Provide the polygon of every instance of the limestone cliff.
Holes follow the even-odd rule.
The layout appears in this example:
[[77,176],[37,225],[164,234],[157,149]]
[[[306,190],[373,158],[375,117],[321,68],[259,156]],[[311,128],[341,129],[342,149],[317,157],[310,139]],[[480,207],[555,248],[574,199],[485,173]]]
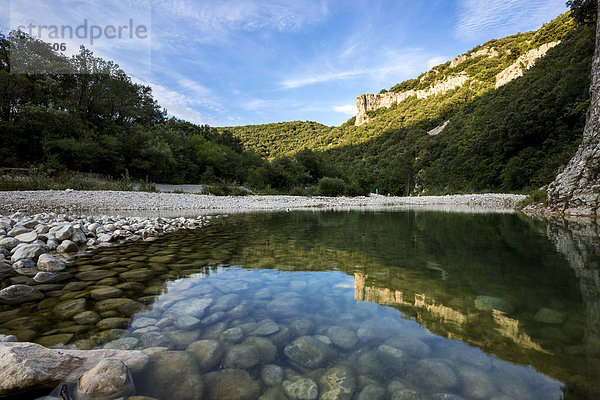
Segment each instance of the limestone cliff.
[[565,168],[548,187],[548,204],[550,209],[568,215],[599,217],[600,213],[599,209],[600,203],[600,54],[599,50],[600,42],[600,18],[598,18],[596,34],[596,47],[592,65],[590,93],[591,100],[583,135],[583,140],[576,153]]
[[[468,83],[477,79],[468,75],[464,70],[450,75],[442,81],[435,81],[427,88],[416,90],[412,89],[400,92],[387,92],[376,94],[361,94],[356,101],[357,114],[355,121],[356,127],[369,122],[368,111],[373,111],[382,108],[388,108],[395,103],[399,103],[415,95],[417,99],[423,99],[450,91],[461,87]],[[523,75],[525,71],[533,67],[537,59],[544,56],[551,49],[561,42],[560,41],[546,43],[523,54],[512,64],[495,76],[495,89]],[[485,47],[456,57],[449,62],[449,69],[456,68],[466,61],[479,57],[491,58],[497,57],[501,54],[493,47]],[[434,68],[423,75],[419,81],[422,82],[433,75],[438,74],[438,70]],[[507,50],[506,55],[511,53]]]

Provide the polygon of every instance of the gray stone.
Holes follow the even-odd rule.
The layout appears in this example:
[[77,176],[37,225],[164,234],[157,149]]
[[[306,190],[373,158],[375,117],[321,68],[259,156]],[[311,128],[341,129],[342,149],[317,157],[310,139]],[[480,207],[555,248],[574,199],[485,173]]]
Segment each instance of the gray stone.
[[79,231],[76,231],[71,235],[70,240],[79,246],[80,246],[84,245],[87,241],[87,237],[86,236],[83,232]]
[[190,330],[195,328],[200,325],[200,320],[197,318],[187,315],[182,315],[175,319],[175,326],[180,329],[186,330]]
[[8,237],[9,236],[14,237],[31,231],[31,229],[25,227],[20,225],[16,225],[11,229],[7,232]]
[[30,243],[34,242],[38,237],[38,235],[35,231],[31,231],[29,232],[23,233],[16,236],[15,235],[15,239],[22,243]]
[[57,227],[51,228],[49,232],[54,234],[55,238],[59,241],[63,241],[69,239],[71,236],[73,231],[72,227],[68,224],[67,224]]
[[150,331],[152,332],[147,332],[141,335],[140,339],[141,343],[144,348],[155,347],[167,347],[170,345],[170,341],[168,337],[161,333],[156,331]]
[[36,301],[40,300],[44,298],[44,294],[37,289],[33,287],[26,285],[16,284],[18,285],[12,285],[1,290],[0,291],[0,303],[9,304],[18,304],[31,301]]
[[404,371],[405,363],[405,357],[404,353],[400,350],[394,347],[385,344],[378,347],[377,352],[377,356],[381,363],[385,366],[391,369],[397,373],[401,373]]
[[131,350],[136,348],[139,343],[139,339],[132,337],[128,337],[124,338],[121,338],[113,341],[102,346],[106,349],[127,350]]
[[3,248],[9,250],[9,251],[16,247],[16,246],[20,244],[19,240],[12,237],[7,237],[0,240],[0,248]]
[[141,383],[140,387],[147,388],[149,395],[159,398],[170,399],[195,400],[202,399],[204,390],[204,383],[195,361],[187,352],[181,351],[165,351],[151,354],[148,366],[140,378]]
[[486,399],[496,391],[493,383],[486,374],[477,369],[470,367],[465,367],[458,370],[458,374],[461,379],[463,386],[462,393],[468,397],[476,399]]
[[84,325],[89,325],[97,323],[101,318],[101,316],[97,313],[93,311],[85,311],[78,313],[73,316],[73,320],[79,324]]
[[35,266],[35,264],[32,260],[26,259],[20,259],[12,264],[12,269],[19,274],[31,277],[35,276],[39,272]]
[[141,318],[137,318],[131,323],[131,328],[136,329],[143,328],[151,326],[153,326],[157,323],[157,319],[153,318],[145,317],[139,317]]
[[192,343],[197,340],[201,333],[197,330],[174,330],[165,333],[171,343],[177,348],[184,348],[188,346]]
[[66,267],[64,262],[49,254],[45,253],[40,255],[37,262],[37,266],[38,270],[48,272],[58,272],[63,271]]
[[318,385],[313,379],[307,378],[300,378],[292,382],[290,381],[284,381],[283,385],[285,392],[290,399],[295,400],[314,400],[318,397],[319,391]]
[[255,366],[261,362],[261,357],[260,350],[257,346],[245,344],[234,345],[225,355],[224,360],[224,366],[228,368],[239,369],[246,369]]
[[79,247],[73,241],[69,240],[63,240],[57,248],[56,251],[60,253],[75,253],[79,251]]
[[33,280],[39,283],[46,283],[51,282],[57,279],[58,275],[52,272],[38,272],[33,278]]
[[303,318],[292,321],[289,325],[289,328],[295,336],[305,336],[309,335],[313,332],[314,328],[314,324],[312,320],[306,318]]
[[241,303],[241,299],[239,295],[235,294],[227,294],[229,295],[224,295],[217,298],[213,304],[210,309],[211,313],[222,311],[223,312],[227,311],[233,308]]
[[302,336],[293,341],[292,343],[285,347],[284,352],[287,357],[305,367],[312,368],[318,368],[324,365],[328,359],[330,354],[330,348],[321,341],[310,336]]
[[128,318],[110,317],[98,321],[96,325],[99,329],[103,330],[123,328],[127,328],[129,322]]
[[278,324],[273,321],[269,319],[264,320],[259,322],[257,327],[252,333],[252,335],[259,336],[265,336],[270,335],[277,332],[280,329]]
[[267,338],[263,337],[250,336],[241,344],[245,345],[258,347],[261,359],[261,362],[272,362],[276,358],[277,354],[277,348],[271,340]]
[[176,303],[172,306],[165,313],[165,317],[170,315],[176,317],[180,315],[187,315],[192,316],[196,318],[201,318],[207,308],[212,304],[213,300],[205,298],[206,299],[195,299],[183,300]]
[[196,360],[201,371],[207,371],[218,365],[224,352],[224,348],[221,343],[215,340],[200,340],[190,344],[186,351],[192,355]]
[[107,287],[102,287],[95,289],[90,292],[90,295],[94,300],[99,301],[111,298],[118,298],[123,296],[124,292],[120,289],[114,287],[106,286]]
[[417,339],[405,337],[399,337],[395,338],[389,339],[384,343],[401,350],[409,357],[420,359],[427,358],[431,355],[431,350],[429,346],[422,341]]
[[503,299],[491,296],[479,295],[475,300],[475,307],[479,310],[484,311],[488,311],[497,310],[509,314],[513,312],[513,307],[511,303]]
[[253,400],[257,398],[260,392],[260,384],[252,378],[246,371],[238,369],[224,369],[214,372],[210,372],[205,375],[206,393],[208,400],[221,400],[225,399],[234,400]]
[[270,387],[257,399],[260,400],[288,400],[287,396],[285,394],[281,388],[277,387]]
[[[434,400],[465,400],[464,398],[458,395],[450,393],[436,393],[432,395],[431,394],[431,399]],[[493,397],[489,399],[492,400],[501,400],[499,399],[495,399],[495,397]],[[502,400],[513,400],[513,399],[509,397],[509,398]]]
[[433,359],[419,360],[407,376],[407,379],[414,384],[432,390],[450,390],[456,387],[459,382],[458,378],[452,369],[448,365],[441,361]]
[[107,358],[102,360],[95,366],[91,370],[87,371],[78,379],[76,396],[78,400],[98,399],[99,398],[108,400],[135,394],[135,387],[130,372],[127,367],[121,360],[113,358]]
[[234,327],[226,330],[220,335],[220,340],[227,342],[233,343],[237,343],[241,342],[245,335],[245,333],[242,328],[238,327]]
[[12,335],[10,335],[0,334],[0,342],[17,342],[18,340],[16,336]]
[[348,350],[353,349],[356,345],[358,341],[358,337],[356,336],[355,332],[345,327],[339,326],[333,326],[327,330],[327,335],[334,344],[339,347]]
[[549,308],[540,308],[535,315],[535,320],[542,323],[549,324],[557,324],[559,325],[565,322],[567,316],[565,312],[560,311]]
[[282,383],[284,375],[284,370],[279,366],[271,364],[267,364],[262,367],[261,372],[261,376],[263,381],[266,386],[272,387],[280,385]]
[[44,253],[44,246],[39,244],[22,244],[15,247],[15,251],[11,257],[11,261],[17,261],[21,259],[25,259],[36,260],[40,255]]

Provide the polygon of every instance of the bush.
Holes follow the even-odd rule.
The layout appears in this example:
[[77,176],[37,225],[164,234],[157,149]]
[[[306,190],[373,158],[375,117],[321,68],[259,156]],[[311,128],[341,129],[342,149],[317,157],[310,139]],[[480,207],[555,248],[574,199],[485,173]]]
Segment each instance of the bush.
[[324,177],[319,180],[318,185],[318,191],[320,195],[325,196],[336,196],[343,195],[346,190],[346,184],[341,178]]

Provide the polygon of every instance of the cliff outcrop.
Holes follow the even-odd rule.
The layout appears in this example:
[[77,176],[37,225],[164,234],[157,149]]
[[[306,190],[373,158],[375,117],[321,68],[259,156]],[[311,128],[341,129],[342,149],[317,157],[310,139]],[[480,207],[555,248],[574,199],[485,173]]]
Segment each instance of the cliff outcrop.
[[564,169],[549,186],[547,192],[547,199],[550,210],[566,215],[598,217],[600,213],[599,209],[600,205],[600,54],[599,50],[600,42],[600,18],[599,16],[596,29],[596,46],[592,64],[590,92],[591,100],[583,135],[583,139],[575,155]]
[[[357,97],[356,102],[357,113],[355,121],[356,127],[369,122],[368,111],[373,111],[382,108],[389,108],[395,103],[399,103],[415,95],[417,99],[425,99],[431,96],[442,94],[454,89],[462,87],[474,78],[468,75],[464,70],[439,81],[434,81],[429,87],[417,90],[413,89],[399,92],[387,92],[376,94],[363,94]],[[523,54],[512,64],[495,76],[495,89],[523,75],[525,71],[534,66],[536,61],[554,47],[561,41],[546,43]],[[450,61],[449,66],[452,70],[467,61],[478,57],[492,58],[497,57],[501,54],[493,47],[486,47],[456,57]],[[421,77],[420,82],[434,74],[439,72],[434,68]]]

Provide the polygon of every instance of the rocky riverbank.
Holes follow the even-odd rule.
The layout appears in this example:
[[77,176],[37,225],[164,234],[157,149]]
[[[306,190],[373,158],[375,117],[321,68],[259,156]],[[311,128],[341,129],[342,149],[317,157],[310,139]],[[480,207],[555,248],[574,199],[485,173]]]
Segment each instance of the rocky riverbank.
[[128,211],[136,212],[161,211],[179,211],[182,215],[193,212],[199,213],[214,212],[236,212],[256,210],[285,210],[325,208],[330,209],[339,209],[420,206],[465,206],[474,208],[498,210],[513,210],[518,202],[526,197],[522,195],[502,194],[479,194],[436,196],[402,197],[390,197],[379,195],[352,197],[331,197],[273,196],[220,196],[188,194],[103,191],[51,191],[9,191],[0,193],[0,212],[7,213],[22,211],[31,213],[50,212],[59,212],[73,214]]

